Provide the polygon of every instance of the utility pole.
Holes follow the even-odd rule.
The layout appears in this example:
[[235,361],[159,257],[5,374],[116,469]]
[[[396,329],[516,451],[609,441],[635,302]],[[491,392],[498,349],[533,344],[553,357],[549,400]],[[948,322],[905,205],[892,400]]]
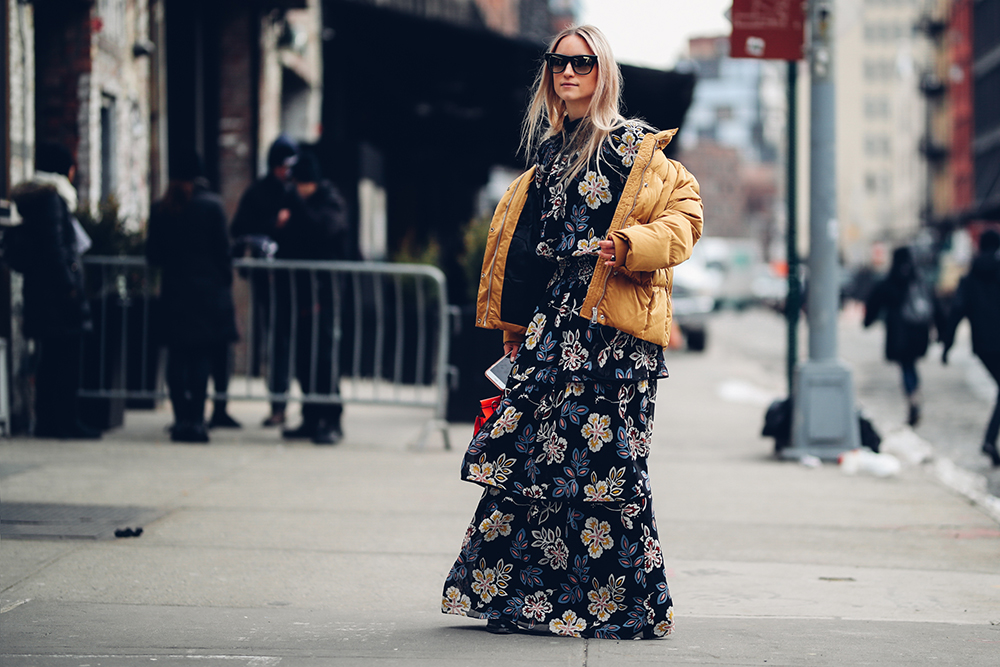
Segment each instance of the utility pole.
[[787,65],[787,102],[788,106],[787,129],[786,172],[786,215],[787,219],[786,252],[787,280],[788,289],[785,306],[787,325],[787,353],[786,364],[788,396],[793,396],[795,375],[798,359],[798,329],[801,304],[800,262],[798,252],[798,224],[797,171],[798,167],[797,154],[798,147],[797,138],[798,129],[797,116],[797,91],[798,61],[789,61]]
[[807,311],[809,330],[809,360],[796,369],[793,400],[792,446],[781,451],[783,458],[799,458],[805,454],[834,461],[842,452],[859,447],[860,439],[851,373],[837,358],[837,325],[839,305],[838,228],[836,205],[835,103],[834,0],[810,0],[808,9],[810,82],[810,248],[808,260]]

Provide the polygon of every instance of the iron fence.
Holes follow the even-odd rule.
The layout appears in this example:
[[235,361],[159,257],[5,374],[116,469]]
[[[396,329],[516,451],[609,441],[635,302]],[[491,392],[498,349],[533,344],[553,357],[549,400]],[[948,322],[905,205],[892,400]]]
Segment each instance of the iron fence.
[[[441,432],[445,447],[450,448],[445,420],[448,384],[449,308],[444,274],[434,266],[368,262],[237,259],[233,269],[248,289],[237,310],[242,354],[232,370],[228,391],[212,393],[212,399],[312,403],[371,404],[428,408],[433,411],[417,438],[421,446],[432,429]],[[95,329],[84,343],[82,382],[79,394],[82,398],[150,402],[168,397],[162,371],[161,350],[167,343],[163,333],[166,328],[158,298],[158,272],[141,258],[92,256],[83,258]],[[329,363],[330,376],[339,379],[340,391],[319,392],[316,364]],[[293,370],[304,361],[312,366],[304,379]],[[299,375],[297,391],[291,380]]]

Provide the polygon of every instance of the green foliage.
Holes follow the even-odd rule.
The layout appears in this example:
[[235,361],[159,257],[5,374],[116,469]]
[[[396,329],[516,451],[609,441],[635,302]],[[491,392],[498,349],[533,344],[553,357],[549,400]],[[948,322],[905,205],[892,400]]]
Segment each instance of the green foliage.
[[125,219],[119,216],[119,206],[115,197],[108,197],[99,204],[97,216],[92,215],[91,211],[84,207],[77,210],[75,215],[90,238],[93,244],[87,254],[94,255],[121,256],[144,255],[145,238],[143,233],[126,230]]
[[414,231],[410,230],[403,239],[398,250],[393,256],[393,261],[398,263],[421,264],[426,265],[439,266],[441,257],[441,249],[435,238],[424,242],[419,242]]

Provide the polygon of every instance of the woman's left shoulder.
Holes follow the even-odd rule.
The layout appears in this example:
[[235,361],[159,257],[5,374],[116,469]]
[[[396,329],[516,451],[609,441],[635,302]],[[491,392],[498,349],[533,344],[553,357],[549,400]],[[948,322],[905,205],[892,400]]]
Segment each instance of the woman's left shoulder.
[[610,131],[610,135],[619,138],[624,138],[627,134],[630,139],[641,142],[647,134],[654,134],[658,131],[639,118],[632,118],[628,119],[624,119],[615,127]]

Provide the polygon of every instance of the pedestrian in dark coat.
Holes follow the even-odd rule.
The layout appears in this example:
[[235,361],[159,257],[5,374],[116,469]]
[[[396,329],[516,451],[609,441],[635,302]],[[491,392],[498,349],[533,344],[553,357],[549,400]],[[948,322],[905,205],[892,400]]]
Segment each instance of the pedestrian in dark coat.
[[204,409],[212,351],[221,343],[227,344],[237,339],[232,291],[232,267],[225,215],[221,200],[208,190],[203,180],[200,159],[193,153],[171,161],[171,182],[165,197],[155,205],[150,218],[146,252],[149,263],[162,267],[161,297],[166,325],[164,331],[168,347],[168,381],[175,417],[171,439],[184,442],[208,442],[208,436],[204,421]]
[[[322,178],[319,164],[313,153],[303,153],[291,170],[298,197],[292,208],[289,222],[278,231],[278,256],[285,259],[316,260],[352,260],[357,258],[357,248],[350,229],[345,201],[335,186]],[[334,290],[340,290],[331,273],[320,271],[313,276],[310,271],[302,270],[295,273],[296,337],[296,376],[304,394],[339,395],[339,379],[335,373],[333,361],[334,341],[333,324]],[[338,403],[318,403],[304,402],[302,409],[302,423],[298,428],[283,431],[284,438],[308,438],[317,444],[336,444],[342,437],[342,405]]]
[[77,205],[77,195],[72,183],[76,168],[72,155],[64,146],[45,142],[36,148],[36,173],[33,180],[19,184],[12,189],[11,195],[23,220],[22,224],[6,231],[5,256],[14,269],[24,274],[24,333],[36,343],[35,404],[35,435],[39,437],[72,438],[97,438],[101,433],[80,422],[77,394],[80,382],[80,353],[83,334],[92,328],[89,306],[85,295],[80,243],[90,243],[72,214]]
[[[292,167],[298,159],[298,145],[290,138],[282,133],[270,146],[267,160],[268,172],[252,184],[242,195],[229,233],[238,243],[249,245],[252,252],[280,236],[279,230],[287,224],[291,215],[291,209],[297,197],[290,179]],[[290,276],[286,270],[257,270],[250,276],[250,283],[254,308],[254,340],[267,345],[268,371],[268,389],[273,394],[287,394],[290,378],[290,349],[291,323]],[[271,413],[264,421],[264,426],[276,426],[285,423],[285,400],[272,400]],[[259,350],[253,350],[256,359]],[[274,305],[272,318],[272,292]]]
[[980,237],[979,251],[968,274],[961,280],[952,301],[946,327],[940,332],[943,345],[942,362],[946,364],[949,351],[953,343],[956,329],[963,318],[968,318],[971,326],[973,352],[982,362],[998,385],[997,401],[988,424],[982,445],[982,451],[991,458],[993,466],[1000,467],[1000,454],[997,447],[998,434],[1000,434],[1000,253],[1000,235],[994,230],[987,230]]
[[888,276],[876,284],[866,300],[864,326],[868,327],[884,316],[886,334],[885,343],[885,359],[899,364],[902,372],[903,386],[908,404],[907,423],[916,427],[921,415],[920,381],[915,362],[926,354],[934,311],[933,296],[918,272],[911,250],[907,246],[895,249]]

